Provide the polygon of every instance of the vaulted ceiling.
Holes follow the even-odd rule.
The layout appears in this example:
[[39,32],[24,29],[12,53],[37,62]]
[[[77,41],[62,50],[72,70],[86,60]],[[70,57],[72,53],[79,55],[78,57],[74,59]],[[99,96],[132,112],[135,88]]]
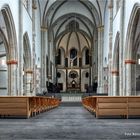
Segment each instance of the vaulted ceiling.
[[75,32],[76,33],[79,35],[79,34],[88,40],[90,40],[90,42],[92,42],[94,35],[94,34],[97,30],[97,27],[103,25],[104,23],[104,15],[107,4],[107,0],[45,0],[41,0],[39,4],[40,4],[41,9],[42,21],[42,26],[44,26],[48,28],[50,35],[49,35],[51,39],[52,39],[57,43],[60,38],[61,38],[69,33]]

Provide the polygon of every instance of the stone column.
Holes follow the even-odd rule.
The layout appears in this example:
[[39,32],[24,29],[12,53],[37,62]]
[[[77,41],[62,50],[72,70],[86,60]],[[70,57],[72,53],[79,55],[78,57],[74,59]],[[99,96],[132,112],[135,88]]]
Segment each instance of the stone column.
[[81,76],[81,67],[79,70],[79,81],[80,91],[82,91],[81,85],[82,87]]
[[125,22],[124,24],[125,20],[125,0],[121,0],[120,3],[120,35],[119,50],[119,93],[122,97],[123,96],[125,95],[124,90],[125,85],[123,84],[125,84],[124,81],[125,83],[124,77],[124,73],[123,69],[124,70],[123,68],[125,67],[123,55],[125,50],[125,46],[124,42],[125,38],[124,40],[124,34],[125,30],[124,32]]
[[99,26],[98,29],[98,84],[97,93],[103,93],[104,92],[103,89],[103,40],[104,30],[104,26]]
[[68,69],[66,67],[66,93],[68,90]]
[[132,95],[136,95],[136,79],[134,74],[135,74],[136,61],[134,60],[125,60],[126,72],[126,94],[124,95],[128,96]]
[[109,9],[110,16],[109,27],[110,25],[109,30],[109,50],[108,61],[109,59],[108,66],[108,95],[113,95],[112,86],[113,81],[112,80],[112,76],[111,72],[112,68],[112,42],[113,28],[113,0],[110,0],[108,7]]
[[33,91],[33,71],[31,69],[27,69],[25,72],[25,82],[26,80],[25,90],[25,92],[26,90],[25,95],[30,96],[34,94]]
[[[51,77],[51,62],[50,64],[51,60],[50,55],[51,51],[50,53],[50,47],[53,47],[51,45],[51,41],[49,40],[48,53],[48,76]],[[50,78],[49,77],[49,79],[50,79]]]
[[19,47],[18,54],[18,76],[19,74],[18,79],[18,84],[17,82],[18,86],[18,95],[22,96],[23,94],[23,5],[21,0],[19,2],[19,29],[18,44],[19,42],[18,47],[19,45],[18,49]]
[[36,35],[35,30],[36,26],[35,28],[35,19],[36,21],[35,16],[35,11],[37,8],[36,1],[34,0],[32,2],[32,59],[33,57],[32,62],[32,66],[33,70],[26,70],[26,74],[28,79],[31,79],[27,81],[33,81],[29,83],[31,84],[27,84],[28,86],[27,85],[28,90],[27,91],[27,95],[36,95],[36,64],[35,60],[36,62],[35,58],[36,60],[35,55],[36,52],[35,47],[36,49],[35,45],[36,45],[35,39]]
[[55,50],[56,46],[55,48],[53,43],[53,70],[52,77],[53,83],[57,83],[56,80],[56,71],[55,58]]
[[94,35],[94,44],[92,46],[92,83],[97,82],[98,68],[98,46],[97,37],[98,36]]
[[16,92],[17,88],[17,82],[16,84],[17,80],[16,77],[17,79],[17,60],[9,60],[7,61],[8,69],[8,95],[11,96],[17,96],[17,90]]
[[119,71],[117,70],[112,70],[112,96],[119,96]]
[[47,28],[45,27],[41,27],[41,93],[42,91],[42,90],[46,90],[46,67],[49,67],[47,66],[46,65],[46,50],[47,42],[46,44],[47,38]]

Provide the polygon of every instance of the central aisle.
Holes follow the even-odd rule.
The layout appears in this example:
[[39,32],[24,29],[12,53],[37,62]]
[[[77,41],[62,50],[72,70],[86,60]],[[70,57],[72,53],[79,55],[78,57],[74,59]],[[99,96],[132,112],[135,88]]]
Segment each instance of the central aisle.
[[73,107],[65,107],[61,106],[57,108],[41,114],[35,117],[28,119],[0,119],[0,140],[19,140],[23,139],[40,140],[38,139],[45,140],[78,140],[76,139],[83,140],[94,140],[105,139],[110,140],[110,139],[114,140],[123,139],[140,139],[140,135],[138,136],[128,136],[127,133],[139,133],[140,127],[140,120],[138,119],[128,119],[130,120],[124,119],[95,119],[94,115],[91,114],[81,106]]

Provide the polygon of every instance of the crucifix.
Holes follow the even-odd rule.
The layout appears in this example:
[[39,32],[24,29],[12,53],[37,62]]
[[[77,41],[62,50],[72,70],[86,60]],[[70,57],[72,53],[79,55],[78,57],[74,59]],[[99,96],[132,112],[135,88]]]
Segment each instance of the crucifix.
[[70,67],[73,67],[73,62],[77,57],[76,55],[75,57],[70,59]]

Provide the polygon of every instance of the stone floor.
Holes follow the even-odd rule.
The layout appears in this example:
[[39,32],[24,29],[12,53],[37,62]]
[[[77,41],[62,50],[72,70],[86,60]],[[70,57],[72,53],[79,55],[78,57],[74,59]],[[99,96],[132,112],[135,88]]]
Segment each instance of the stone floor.
[[81,106],[73,107],[66,107],[60,106],[60,107],[41,114],[35,117],[28,119],[0,119],[0,140],[54,140],[106,140],[120,140],[118,139],[125,140],[140,140],[140,119],[97,119],[91,114]]

